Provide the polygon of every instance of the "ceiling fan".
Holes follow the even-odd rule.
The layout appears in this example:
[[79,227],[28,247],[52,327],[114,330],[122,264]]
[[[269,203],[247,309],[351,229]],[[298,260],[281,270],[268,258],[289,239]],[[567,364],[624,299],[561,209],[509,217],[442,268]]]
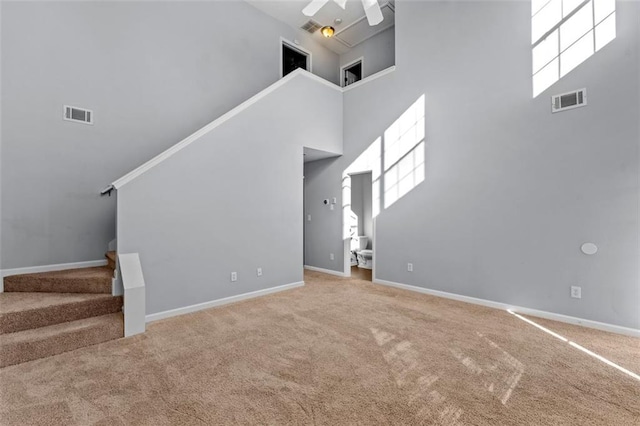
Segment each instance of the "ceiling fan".
[[[361,0],[368,21],[370,26],[374,26],[382,22],[383,16],[377,0]],[[313,0],[302,10],[303,14],[310,17],[315,15],[329,0]],[[332,0],[343,9],[345,9],[346,3],[347,0]]]

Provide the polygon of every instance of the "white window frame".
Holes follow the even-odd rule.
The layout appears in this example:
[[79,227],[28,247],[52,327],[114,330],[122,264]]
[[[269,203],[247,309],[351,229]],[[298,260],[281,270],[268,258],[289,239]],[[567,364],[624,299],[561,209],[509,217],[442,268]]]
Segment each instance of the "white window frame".
[[362,67],[362,74],[361,79],[360,81],[364,80],[364,57],[362,56],[340,67],[340,72],[339,76],[340,86],[343,87],[347,87],[344,82],[345,78],[345,70],[360,62]]
[[285,45],[289,48],[297,51],[302,54],[306,56],[307,60],[307,71],[312,72],[312,52],[291,41],[284,38],[280,36],[279,51],[279,62],[280,78],[284,77],[283,74],[283,48]]
[[[558,59],[558,79],[556,82],[563,78],[562,71],[562,55],[576,43],[580,41],[586,34],[576,40],[570,45],[563,50],[561,42],[560,30],[563,25],[577,13],[587,6],[588,3],[592,2],[593,25],[590,31],[593,31],[593,39],[594,53],[598,50],[596,38],[596,27],[610,17],[611,15],[616,13],[616,9],[597,23],[595,17],[595,4],[596,0],[583,0],[580,4],[575,7],[571,12],[543,34],[531,45],[532,52],[540,44],[556,31],[558,31],[558,55],[553,58],[534,73],[531,75],[534,76],[545,69],[550,63],[557,59]],[[534,14],[530,17],[532,19],[554,0],[549,0]],[[562,8],[565,0],[560,0]],[[547,89],[544,90],[538,94],[541,94]]]

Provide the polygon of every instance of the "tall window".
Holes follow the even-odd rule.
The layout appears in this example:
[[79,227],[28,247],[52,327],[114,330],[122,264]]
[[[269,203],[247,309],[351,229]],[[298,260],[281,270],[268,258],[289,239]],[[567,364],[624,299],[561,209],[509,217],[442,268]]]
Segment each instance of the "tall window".
[[532,0],[532,48],[533,80],[533,97],[537,96],[615,38],[616,34],[615,0]]
[[424,164],[425,156],[424,149],[425,127],[425,98],[423,94],[419,99],[400,116],[384,133],[384,207],[387,208],[414,188],[424,180],[425,173]]

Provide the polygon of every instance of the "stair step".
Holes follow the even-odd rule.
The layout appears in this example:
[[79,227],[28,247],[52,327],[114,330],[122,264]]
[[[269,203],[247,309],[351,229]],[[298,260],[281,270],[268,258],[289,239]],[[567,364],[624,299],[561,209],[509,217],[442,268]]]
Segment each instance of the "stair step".
[[123,337],[124,331],[123,316],[121,312],[94,317],[13,333],[0,335],[0,368],[30,361],[50,356]]
[[4,292],[36,292],[59,293],[106,293],[111,294],[112,286],[113,270],[106,266],[100,267],[74,269],[59,271],[28,274],[8,276],[4,278]]
[[116,258],[117,254],[116,251],[110,251],[106,253],[105,256],[107,259],[108,264],[107,266],[113,270],[115,270],[116,266]]
[[44,293],[15,292],[11,293],[0,293],[0,334],[12,333],[96,316],[104,315],[121,311],[123,303],[122,297],[102,294],[64,293]]

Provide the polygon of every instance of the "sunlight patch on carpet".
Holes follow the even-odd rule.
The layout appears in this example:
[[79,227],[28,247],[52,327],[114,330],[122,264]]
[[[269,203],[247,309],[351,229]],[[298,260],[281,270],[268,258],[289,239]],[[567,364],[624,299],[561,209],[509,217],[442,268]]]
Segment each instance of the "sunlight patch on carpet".
[[571,341],[564,337],[516,313],[511,310],[506,310],[511,314],[543,331],[552,336],[567,343],[572,347],[579,350],[588,355],[620,371],[636,380],[640,381],[640,375],[637,374],[613,362],[604,357],[589,350],[576,343]]
[[459,419],[465,411],[450,402],[439,392],[435,389],[439,376],[432,373],[425,374],[419,371],[421,357],[419,352],[415,349],[410,341],[397,339],[394,334],[375,328],[369,328],[378,346],[386,350],[382,354],[384,359],[390,367],[392,375],[397,385],[408,393],[409,406],[417,410],[416,418],[427,424],[431,424],[435,418],[440,425],[455,426],[461,425]]

